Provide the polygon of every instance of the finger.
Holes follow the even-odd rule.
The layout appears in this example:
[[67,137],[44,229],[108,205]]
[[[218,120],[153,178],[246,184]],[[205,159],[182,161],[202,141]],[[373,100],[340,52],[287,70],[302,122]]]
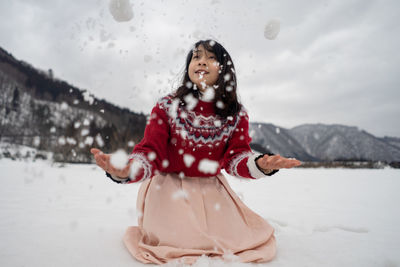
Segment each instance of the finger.
[[294,166],[300,166],[302,164],[301,161],[297,160],[295,160],[295,164],[297,164]]
[[297,160],[293,160],[289,159],[291,160],[287,159],[289,160],[285,160],[284,165],[281,167],[286,168],[291,168],[299,165],[300,162]]
[[107,166],[106,162],[100,157],[99,157],[97,154],[95,158],[96,160],[96,164],[103,169],[106,170],[106,166]]
[[90,152],[95,155],[96,154],[100,153],[102,151],[96,148],[92,148],[91,147]]
[[275,165],[276,165],[277,161],[280,160],[280,156],[278,155],[274,155],[276,156],[271,156],[267,158],[266,163],[269,167],[271,167]]
[[[266,155],[257,161],[258,166],[263,169],[266,169],[267,164],[268,166],[267,158],[268,160],[268,156],[269,155]],[[265,156],[266,156],[267,156],[266,158]]]

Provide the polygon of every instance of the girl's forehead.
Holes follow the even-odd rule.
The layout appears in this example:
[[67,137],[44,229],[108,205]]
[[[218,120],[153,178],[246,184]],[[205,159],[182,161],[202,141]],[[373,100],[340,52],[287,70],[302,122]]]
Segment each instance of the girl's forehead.
[[211,51],[209,51],[202,46],[204,45],[199,45],[199,46],[194,48],[193,51],[193,53],[201,53],[205,52],[207,54],[215,54]]

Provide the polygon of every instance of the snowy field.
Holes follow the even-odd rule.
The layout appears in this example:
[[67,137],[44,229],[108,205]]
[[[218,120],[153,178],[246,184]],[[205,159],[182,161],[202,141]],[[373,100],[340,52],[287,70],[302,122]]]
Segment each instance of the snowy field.
[[[250,182],[228,177],[230,184],[247,205],[269,221],[276,230],[278,253],[275,260],[266,264],[257,264],[257,266],[400,266],[400,214],[399,210],[400,196],[400,171],[394,169],[374,170],[326,169],[295,169],[281,171],[272,177]],[[28,162],[0,159],[0,266],[148,266],[135,261],[124,247],[121,239],[127,226],[136,224],[137,215],[135,206],[138,184],[121,185],[111,182],[100,169],[93,165],[66,165],[52,164],[48,161]],[[253,264],[235,264],[212,260],[203,257],[194,266],[253,266]]]

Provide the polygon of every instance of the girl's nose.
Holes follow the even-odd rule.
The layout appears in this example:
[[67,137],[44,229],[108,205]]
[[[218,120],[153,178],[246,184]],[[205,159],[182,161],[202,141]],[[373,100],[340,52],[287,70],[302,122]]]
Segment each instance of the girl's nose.
[[201,57],[198,62],[198,65],[204,65],[205,66],[206,65],[206,61],[204,57]]

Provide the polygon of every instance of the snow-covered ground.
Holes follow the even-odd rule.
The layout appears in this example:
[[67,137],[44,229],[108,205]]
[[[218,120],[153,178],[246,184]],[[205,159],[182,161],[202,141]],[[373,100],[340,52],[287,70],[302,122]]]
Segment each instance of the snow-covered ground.
[[[376,170],[324,169],[295,169],[281,171],[272,177],[249,182],[228,176],[231,185],[247,205],[269,221],[275,227],[279,253],[274,261],[259,266],[400,266],[400,214],[398,206],[400,202],[400,171],[393,169]],[[135,205],[138,188],[138,184],[124,185],[115,184],[105,177],[102,171],[94,165],[68,165],[62,166],[45,161],[28,162],[0,159],[0,266],[147,266],[134,260],[124,247],[121,239],[127,226],[136,224],[137,216]],[[253,266],[250,264],[235,264],[201,258],[195,266]]]

